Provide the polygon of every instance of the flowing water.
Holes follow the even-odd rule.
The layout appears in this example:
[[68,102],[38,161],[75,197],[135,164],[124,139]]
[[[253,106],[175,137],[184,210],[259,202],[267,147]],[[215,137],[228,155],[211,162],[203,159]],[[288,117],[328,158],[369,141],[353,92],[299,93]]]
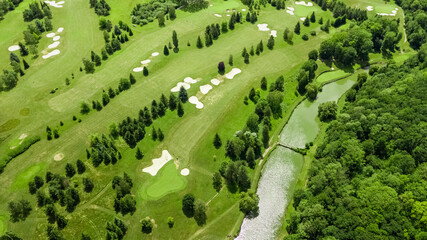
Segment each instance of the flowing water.
[[[236,240],[267,240],[274,239],[278,230],[282,224],[281,222],[285,210],[288,204],[291,200],[290,196],[292,193],[303,164],[303,159],[302,155],[283,147],[278,146],[269,157],[262,171],[262,175],[258,184],[257,193],[260,199],[259,204],[259,215],[251,219],[245,218],[242,224],[240,233]],[[307,142],[313,141],[318,133],[319,129],[319,124],[316,119],[319,104],[328,101],[337,101],[355,82],[347,78],[324,86],[323,91],[319,93],[316,101],[312,102],[305,100],[296,108],[280,135],[280,143],[293,147],[303,148]]]

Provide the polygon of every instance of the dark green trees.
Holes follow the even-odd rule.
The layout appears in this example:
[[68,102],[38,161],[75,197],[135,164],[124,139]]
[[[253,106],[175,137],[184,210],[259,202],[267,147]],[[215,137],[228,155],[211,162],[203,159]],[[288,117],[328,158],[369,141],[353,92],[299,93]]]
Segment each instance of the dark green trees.
[[267,47],[271,50],[273,50],[275,41],[274,42],[274,37],[271,35],[267,43]]
[[178,96],[180,100],[182,103],[186,103],[188,100],[188,96],[187,92],[183,86],[182,85],[179,92],[179,96]]
[[295,34],[299,35],[300,33],[300,22],[298,21],[294,29]]
[[143,157],[144,156],[142,152],[139,147],[138,147],[135,154],[136,159],[141,160]]
[[216,149],[219,149],[222,145],[222,143],[220,138],[218,134],[216,134],[214,139],[213,143]]
[[179,50],[178,45],[179,47],[178,37],[176,31],[174,30],[172,34],[172,39],[174,47],[174,52],[178,52]]
[[325,122],[330,121],[334,119],[336,119],[337,109],[338,108],[336,102],[332,102],[334,101],[330,102],[321,103],[318,108],[318,116],[321,121]]
[[195,199],[194,195],[190,194],[185,194],[182,200],[182,208],[183,212],[186,216],[190,218],[194,216],[195,206]]
[[15,201],[9,202],[8,208],[10,213],[10,220],[13,222],[25,221],[25,220],[30,214],[32,210],[32,208],[29,201],[25,200],[21,200],[19,201]]

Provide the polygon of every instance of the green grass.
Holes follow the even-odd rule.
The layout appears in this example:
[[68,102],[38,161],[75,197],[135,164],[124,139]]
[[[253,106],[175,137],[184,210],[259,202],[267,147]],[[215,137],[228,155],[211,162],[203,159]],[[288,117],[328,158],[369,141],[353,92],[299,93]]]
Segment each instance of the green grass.
[[334,71],[326,72],[320,75],[316,78],[316,82],[318,83],[322,83],[336,79],[344,77],[350,74],[341,70],[336,70]]
[[20,124],[20,120],[18,119],[11,119],[7,121],[1,125],[0,126],[0,133],[2,132],[6,132],[11,130],[15,128]]
[[4,234],[5,233],[7,228],[6,227],[6,223],[5,223],[7,219],[5,216],[1,215],[0,216],[0,235]]
[[45,163],[41,163],[36,165],[35,165],[28,168],[18,174],[14,180],[14,181],[11,188],[14,189],[27,187],[28,182],[33,180],[34,177],[38,175],[43,176],[45,176],[38,173],[43,172],[44,168],[45,170],[46,165]]
[[144,199],[153,200],[157,200],[163,197],[168,194],[184,189],[187,183],[186,178],[180,174],[179,170],[178,170],[173,162],[174,161],[170,161],[162,167],[156,176],[149,178],[142,187],[140,196]]

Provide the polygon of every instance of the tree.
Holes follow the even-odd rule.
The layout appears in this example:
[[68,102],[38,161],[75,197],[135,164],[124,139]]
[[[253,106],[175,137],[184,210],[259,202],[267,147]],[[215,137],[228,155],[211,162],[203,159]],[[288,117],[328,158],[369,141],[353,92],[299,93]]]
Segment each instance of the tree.
[[24,58],[23,61],[24,69],[27,70],[30,66],[29,65],[25,60]]
[[5,235],[0,236],[0,240],[23,240],[23,239],[19,237],[15,234],[9,231],[4,234]]
[[250,146],[247,150],[245,155],[247,163],[250,168],[254,168],[255,166],[255,153],[253,148],[251,147]]
[[265,91],[267,90],[267,80],[264,76],[261,80],[261,89]]
[[167,223],[168,223],[169,228],[173,228],[174,224],[174,218],[172,217],[168,217]]
[[163,13],[159,13],[157,16],[158,23],[159,27],[164,27],[165,25],[165,18]]
[[177,113],[180,118],[181,117],[184,115],[184,111],[181,101],[178,102],[178,106],[177,110],[178,108]]
[[13,222],[25,221],[25,220],[30,214],[32,210],[32,208],[28,200],[21,200],[19,201],[13,202],[9,202],[8,208],[10,213],[10,220]]
[[63,216],[58,214],[56,217],[56,221],[59,229],[63,229],[67,226],[68,220]]
[[225,22],[222,22],[221,27],[221,32],[224,33],[228,32],[228,25],[227,21],[223,21]]
[[189,193],[190,194],[185,194],[182,200],[182,209],[184,214],[189,218],[193,217],[195,212],[195,199],[193,194]]
[[86,171],[86,167],[83,161],[79,159],[78,159],[76,163],[77,168],[77,172],[78,174],[82,174]]
[[182,85],[180,88],[179,95],[180,96],[178,96],[180,100],[182,103],[186,103],[188,100],[188,95],[186,90]]
[[94,63],[89,60],[85,58],[83,58],[84,70],[85,68],[86,73],[94,73],[95,69],[94,67]]
[[139,147],[138,147],[136,151],[136,154],[135,155],[136,159],[141,160],[144,156],[142,152]]
[[278,91],[273,91],[268,94],[267,99],[269,105],[272,111],[274,118],[278,118],[282,116],[282,109],[281,104],[283,101],[283,97],[284,99],[283,93],[282,93]]
[[295,34],[299,35],[300,33],[300,22],[298,21],[294,29]]
[[172,37],[172,39],[174,47],[174,51],[177,52],[179,51],[178,45],[179,43],[178,44],[178,39],[177,34],[175,30],[173,30]]
[[199,226],[201,226],[205,224],[207,219],[206,210],[206,206],[204,202],[198,199],[195,203],[194,206],[194,218]]
[[327,122],[332,120],[336,118],[337,109],[338,107],[336,103],[337,102],[331,101],[329,102],[321,103],[318,108],[318,115],[319,119],[323,122]]
[[200,49],[203,48],[203,44],[201,39],[199,35],[198,37],[196,45],[197,47],[198,48]]
[[313,11],[310,17],[310,21],[313,23],[317,22],[316,21],[315,12]]
[[164,55],[167,56],[169,55],[169,50],[167,46],[165,44],[163,51]]
[[158,137],[156,129],[153,127],[152,130],[151,136],[152,134],[152,140],[155,141],[156,141]]
[[229,59],[229,65],[232,66],[233,66],[233,55],[230,54]]
[[175,7],[171,6],[169,6],[168,11],[169,15],[169,19],[173,21],[174,20],[176,19]]
[[273,50],[274,46],[274,37],[271,35],[268,41],[267,46],[270,50]]
[[241,212],[242,212],[246,215],[257,215],[257,214],[259,207],[258,208],[259,199],[258,195],[252,190],[247,191],[249,192],[245,192],[241,193],[241,198],[239,202],[239,208]]
[[283,38],[285,42],[292,43],[293,34],[292,33],[289,29],[288,26],[284,31]]
[[29,184],[28,185],[30,194],[32,194],[32,195],[36,193],[37,189],[34,182],[32,181],[31,181],[27,183]]
[[309,59],[311,59],[315,61],[318,59],[318,53],[317,49],[313,49],[315,50],[311,50],[308,55]]
[[256,132],[254,133],[258,132],[258,128],[259,116],[257,114],[253,113],[248,117],[246,124],[246,125],[250,130],[252,132]]
[[69,163],[67,163],[65,167],[66,175],[66,176],[70,178],[74,176],[76,172],[76,171],[73,165]]
[[[246,192],[250,187],[251,185],[250,179],[247,173],[246,168],[244,165],[241,165],[238,170],[237,175],[237,181],[240,191]],[[255,165],[255,161],[253,161],[253,165]]]
[[27,48],[23,43],[19,42],[20,52],[21,56],[23,57],[28,55],[29,53]]
[[88,114],[90,112],[90,108],[88,104],[84,102],[81,104],[81,108],[80,113],[83,114]]
[[247,52],[244,56],[244,62],[247,64],[249,64],[249,55]]
[[222,186],[222,178],[220,173],[219,172],[215,172],[213,176],[213,185],[214,189],[218,192],[221,190]]
[[304,19],[303,24],[303,25],[307,27],[310,26],[310,21],[308,16]]
[[142,227],[141,230],[143,233],[147,234],[151,233],[153,228],[153,224],[150,218],[148,217],[147,217],[141,220]]
[[263,126],[262,135],[262,140],[264,147],[264,148],[268,148],[269,144],[269,126],[265,125]]
[[164,139],[164,135],[160,128],[158,130],[158,137],[159,141],[163,141]]
[[311,83],[306,86],[307,96],[310,101],[312,101],[316,99],[318,91],[317,85],[315,83]]
[[43,178],[39,176],[35,176],[34,179],[35,186],[38,190],[40,188],[44,185],[44,181]]
[[170,93],[170,95],[168,105],[170,110],[173,111],[177,108],[177,102],[178,100],[176,96],[172,93]]
[[143,74],[144,76],[148,76],[149,74],[148,68],[145,66],[143,68]]
[[218,63],[218,71],[221,75],[224,74],[225,70],[225,65],[223,61],[222,61]]
[[216,135],[215,135],[213,143],[216,149],[218,149],[222,146],[222,142],[217,132]]

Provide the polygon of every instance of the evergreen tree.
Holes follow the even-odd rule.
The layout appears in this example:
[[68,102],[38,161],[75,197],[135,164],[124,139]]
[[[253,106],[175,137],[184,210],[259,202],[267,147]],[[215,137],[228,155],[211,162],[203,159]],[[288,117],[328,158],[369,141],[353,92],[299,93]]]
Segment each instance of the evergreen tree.
[[182,103],[186,103],[188,100],[188,95],[186,90],[182,85],[179,92],[179,96],[178,96],[180,100]]
[[24,58],[23,61],[24,69],[26,70],[30,67],[26,61],[25,60]]
[[274,46],[274,37],[271,35],[268,41],[267,46],[270,50],[273,50]]
[[130,73],[129,79],[131,84],[135,84],[136,82],[136,80],[132,73]]
[[169,50],[167,46],[165,44],[163,51],[164,55],[167,56],[169,55]]
[[225,22],[222,22],[221,27],[221,32],[224,33],[228,32],[228,25],[227,21],[223,21]]
[[21,56],[24,57],[22,56],[27,56],[29,53],[27,48],[23,43],[19,42],[20,52]]
[[66,175],[66,176],[70,178],[74,176],[76,172],[75,168],[74,167],[74,166],[69,163],[67,163],[65,167]]
[[245,47],[242,51],[242,57],[246,57],[245,56],[247,53],[247,51]]
[[263,128],[262,135],[262,140],[264,147],[264,148],[268,148],[269,144],[269,127],[265,125]]
[[136,159],[141,160],[144,156],[142,152],[139,147],[138,147],[136,151],[136,154],[135,155]]
[[94,187],[94,185],[92,181],[88,178],[83,178],[84,191],[87,193],[92,192],[92,191]]
[[158,130],[158,137],[159,141],[163,141],[164,137],[164,135],[160,128]]
[[177,110],[178,108],[177,113],[180,118],[181,117],[184,115],[184,111],[183,106],[180,100],[178,103],[178,107]]
[[263,51],[263,46],[264,48],[263,44],[262,39],[259,44],[261,54]]
[[158,14],[157,18],[159,27],[164,27],[165,25],[165,18],[163,13],[159,13],[161,14]]
[[264,76],[261,80],[261,89],[265,91],[267,90],[267,80]]
[[247,64],[249,64],[249,55],[247,52],[244,57],[244,62]]
[[143,68],[143,74],[144,76],[148,76],[149,74],[148,69],[145,65]]
[[198,37],[196,45],[197,47],[198,48],[200,49],[203,48],[203,44],[201,39],[199,35]]
[[[241,191],[245,192],[249,189],[250,189],[251,184],[250,179],[247,173],[245,166],[244,167],[243,165],[239,167],[237,174],[237,182],[239,187]],[[248,149],[248,153],[250,151],[253,152],[253,149],[251,147]],[[253,164],[255,164],[255,161],[253,161]],[[252,151],[250,150],[252,149]]]
[[323,17],[321,17],[318,22],[319,24],[323,24]]
[[219,133],[216,133],[213,143],[216,149],[219,149],[222,145],[221,139],[220,138],[218,134]]
[[310,17],[310,21],[313,23],[317,22],[316,21],[315,13],[314,10]]
[[250,55],[253,56],[254,56],[255,53],[254,48],[255,47],[251,46]]
[[174,30],[172,34],[172,39],[174,47],[174,51],[177,52],[179,51],[178,45],[179,43],[178,44],[178,39],[176,31]]
[[222,178],[220,173],[219,172],[215,172],[213,176],[213,185],[214,189],[218,192],[221,190],[222,186]]
[[303,25],[307,27],[310,26],[310,21],[308,16],[304,19],[303,24]]
[[103,62],[104,61],[108,59],[108,55],[106,50],[105,49],[104,47],[101,52]]
[[173,21],[175,19],[176,19],[175,7],[171,6],[168,8],[169,18],[169,19]]
[[153,127],[152,130],[152,134],[151,132],[152,138],[152,140],[155,141],[157,140],[158,136],[156,129]]
[[298,21],[294,29],[295,34],[299,35],[300,33],[300,22]]
[[77,170],[78,174],[81,174],[85,172],[86,171],[86,167],[83,161],[79,159],[78,159],[76,163]]
[[168,105],[170,110],[173,111],[176,109],[177,105],[177,97],[172,93],[170,93],[169,101]]

